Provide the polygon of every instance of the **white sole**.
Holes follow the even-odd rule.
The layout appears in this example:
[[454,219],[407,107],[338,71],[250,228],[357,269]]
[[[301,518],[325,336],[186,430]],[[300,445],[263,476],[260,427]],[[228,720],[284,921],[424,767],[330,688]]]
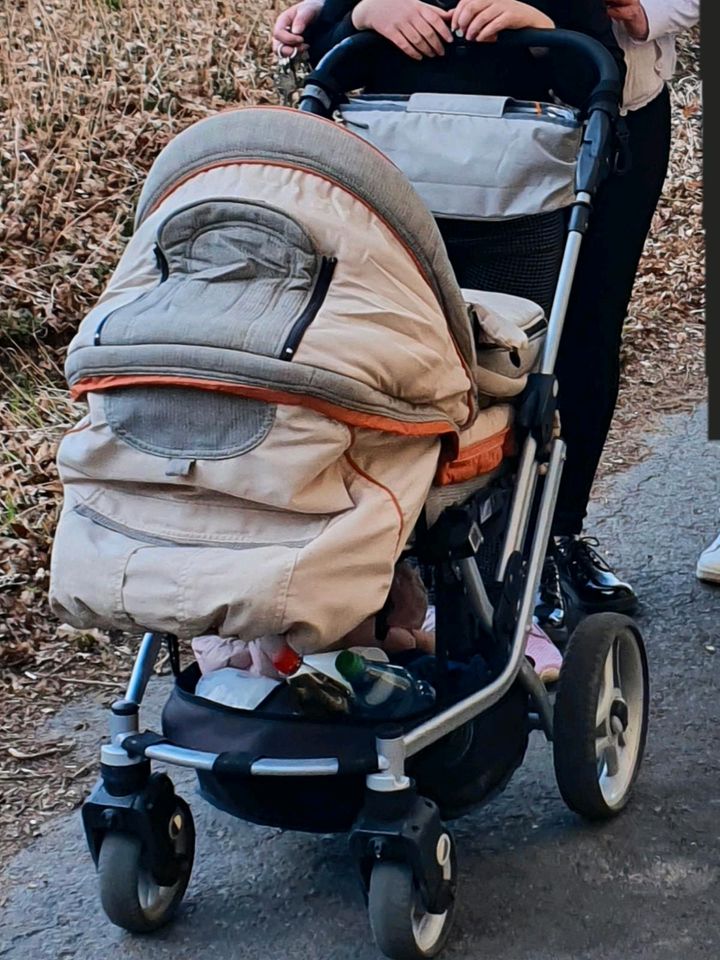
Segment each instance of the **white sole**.
[[696,577],[703,582],[714,583],[720,584],[720,571],[703,569],[699,564],[696,569]]

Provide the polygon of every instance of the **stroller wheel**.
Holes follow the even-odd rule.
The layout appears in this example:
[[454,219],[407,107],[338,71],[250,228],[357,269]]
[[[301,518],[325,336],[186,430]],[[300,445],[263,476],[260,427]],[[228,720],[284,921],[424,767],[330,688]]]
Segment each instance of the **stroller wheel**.
[[[438,914],[429,913],[424,907],[421,895],[410,864],[393,861],[380,861],[373,867],[369,886],[368,908],[370,924],[376,944],[385,955],[393,960],[419,960],[436,956],[444,946],[450,933],[454,912],[454,897],[445,912]],[[456,870],[456,863],[454,845],[449,833],[445,833],[439,842],[447,844],[443,868],[444,878],[454,884]]]
[[643,757],[648,723],[649,689],[647,658],[641,635],[635,623],[628,617],[613,612],[590,615],[578,626],[571,638],[561,670],[554,717],[554,764],[558,785],[564,800],[571,809],[589,820],[607,819],[619,813],[627,803]]
[[163,926],[172,919],[186,891],[193,864],[195,844],[195,831],[190,807],[177,796],[175,810],[167,826],[174,849],[180,864],[178,876],[171,886],[163,886],[157,881],[146,863],[145,849],[140,838],[129,833],[109,832],[103,839],[98,861],[99,888],[102,907],[111,922],[133,933],[149,933]]

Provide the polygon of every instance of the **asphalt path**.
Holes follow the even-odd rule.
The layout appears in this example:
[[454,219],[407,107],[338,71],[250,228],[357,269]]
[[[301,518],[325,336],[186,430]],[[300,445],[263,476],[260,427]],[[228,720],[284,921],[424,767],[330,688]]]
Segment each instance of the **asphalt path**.
[[[550,747],[535,733],[525,764],[498,800],[455,823],[460,876],[456,925],[444,957],[450,960],[691,960],[720,957],[720,783],[718,683],[720,648],[720,589],[700,585],[693,576],[697,554],[720,527],[720,446],[706,443],[705,411],[668,419],[665,431],[653,440],[650,458],[606,484],[588,525],[618,569],[631,578],[644,603],[640,621],[648,646],[652,685],[651,726],[645,762],[632,805],[617,820],[601,827],[588,827],[565,808],[554,783]],[[173,772],[179,791],[191,802],[198,831],[196,865],[183,908],[174,924],[152,937],[132,937],[109,924],[99,910],[93,864],[85,848],[78,814],[50,822],[39,839],[0,868],[0,957],[16,960],[196,960],[216,957],[225,960],[375,960],[377,956],[343,836],[305,836],[243,824],[211,809],[195,796],[192,777]],[[104,714],[95,705],[69,706],[53,723],[53,732],[76,730],[79,723],[90,724],[83,736],[98,744],[104,732]],[[144,723],[154,724],[167,689],[160,680],[153,684]]]

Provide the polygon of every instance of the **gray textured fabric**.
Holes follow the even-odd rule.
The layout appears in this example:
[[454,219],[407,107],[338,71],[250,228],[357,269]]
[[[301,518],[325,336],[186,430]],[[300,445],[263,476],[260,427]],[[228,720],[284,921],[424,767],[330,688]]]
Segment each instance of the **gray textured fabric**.
[[[107,421],[115,434],[131,446],[150,454],[172,458],[180,464],[195,458],[214,460],[238,456],[258,446],[268,434],[274,421],[275,407],[262,402],[212,391],[191,390],[169,386],[157,387],[128,387],[107,392],[104,397],[104,408]],[[175,475],[187,475],[187,470]]]
[[288,163],[332,178],[367,202],[398,233],[413,252],[442,304],[456,342],[468,366],[473,362],[472,335],[467,312],[442,240],[432,216],[404,175],[384,157],[338,125],[312,115],[282,108],[258,107],[225,112],[198,122],[174,138],[158,156],[145,182],[138,204],[135,223],[138,227],[157,204],[173,187],[193,174],[218,164],[254,160]]
[[294,361],[290,363],[244,352],[196,346],[160,343],[137,346],[91,346],[81,347],[69,354],[65,366],[66,377],[70,386],[85,378],[130,374],[134,376],[153,375],[184,377],[279,390],[302,397],[313,396],[337,406],[340,397],[344,408],[414,423],[439,421],[440,415],[435,406],[423,407],[405,402],[362,384],[354,379]]
[[168,462],[165,471],[165,475],[169,477],[182,477],[184,478],[189,476],[196,462],[195,459],[172,458]]
[[311,294],[320,262],[310,238],[301,226],[283,212],[261,204],[225,199],[196,203],[172,213],[159,228],[157,246],[167,265],[167,278],[134,301],[113,311],[102,323],[101,344],[140,344],[167,339],[171,328],[174,343],[195,344],[279,355],[284,341]]
[[576,160],[582,129],[571,109],[544,105],[519,103],[508,98],[465,95],[415,94],[406,99],[356,99],[340,109],[347,126],[382,151],[403,171],[434,216],[470,220],[499,220],[544,213],[566,207],[573,201]]

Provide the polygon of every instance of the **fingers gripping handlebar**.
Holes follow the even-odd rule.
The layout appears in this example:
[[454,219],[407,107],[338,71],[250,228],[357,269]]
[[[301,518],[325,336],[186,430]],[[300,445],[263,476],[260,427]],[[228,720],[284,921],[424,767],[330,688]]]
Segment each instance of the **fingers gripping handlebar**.
[[[562,50],[581,55],[594,69],[595,81],[585,109],[587,121],[584,133],[583,146],[578,156],[576,190],[593,195],[608,169],[615,147],[615,123],[618,116],[622,90],[621,78],[615,61],[607,49],[596,40],[579,32],[557,29],[528,29],[503,31],[498,37],[498,44],[506,47]],[[363,31],[342,41],[323,57],[306,81],[300,103],[301,110],[330,118],[348,91],[362,88],[369,78],[370,65],[396,49],[388,40],[371,31]]]

